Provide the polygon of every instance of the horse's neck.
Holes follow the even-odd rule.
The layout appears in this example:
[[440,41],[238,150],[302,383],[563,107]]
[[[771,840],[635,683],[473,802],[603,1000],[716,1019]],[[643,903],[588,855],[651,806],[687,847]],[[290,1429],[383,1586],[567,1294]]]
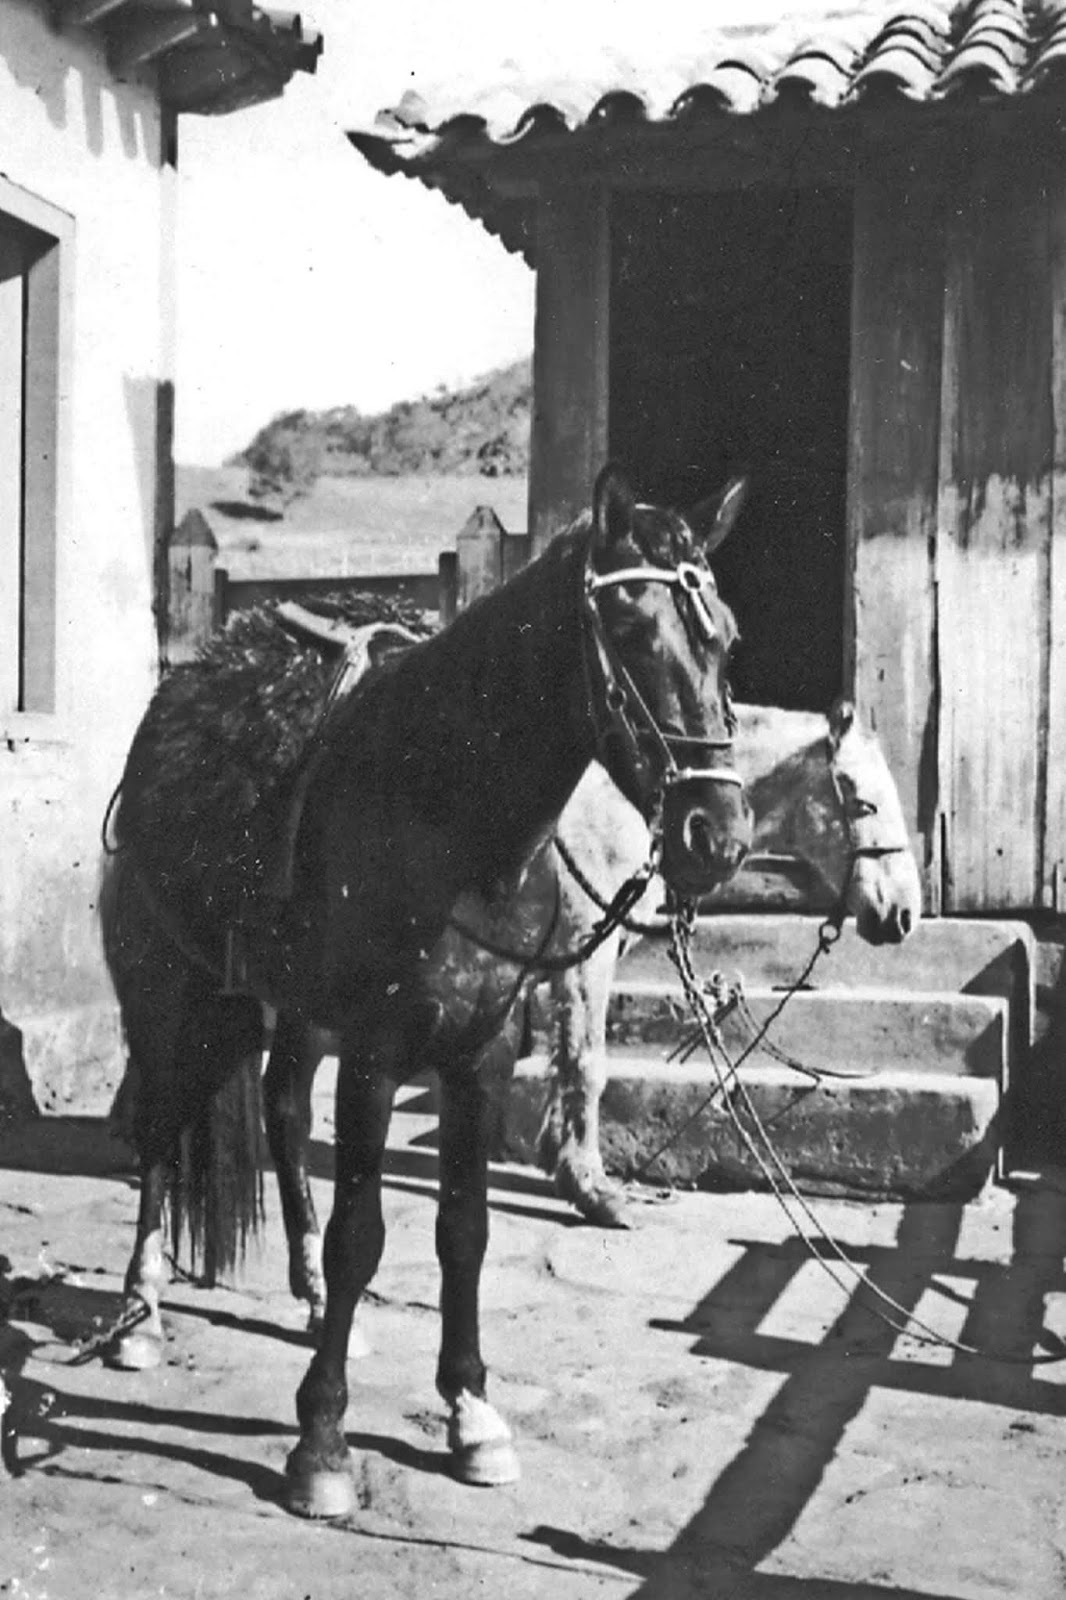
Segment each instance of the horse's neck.
[[521,865],[526,855],[553,825],[594,753],[594,732],[589,715],[580,612],[583,545],[580,533],[564,535],[509,583],[461,613],[452,625],[402,664],[397,679],[416,681],[420,712],[429,726],[425,749],[445,765],[427,767],[422,781],[452,787],[449,799],[455,829],[476,832],[487,872],[505,874]]
[[746,779],[755,820],[752,852],[764,854],[790,854],[797,850],[815,862],[838,849],[832,824],[836,809],[830,769],[825,750],[826,719],[819,714],[738,705],[737,764]]

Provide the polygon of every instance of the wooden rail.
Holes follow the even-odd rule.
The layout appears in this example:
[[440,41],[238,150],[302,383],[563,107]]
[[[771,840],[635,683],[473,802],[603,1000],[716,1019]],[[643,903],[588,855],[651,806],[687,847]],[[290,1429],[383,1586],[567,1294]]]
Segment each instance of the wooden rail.
[[305,601],[316,594],[371,593],[407,600],[429,613],[436,612],[442,625],[452,621],[457,612],[515,575],[529,559],[530,541],[528,534],[507,532],[490,506],[478,506],[458,533],[454,549],[440,552],[437,573],[385,573],[269,579],[233,579],[219,563],[219,551],[208,520],[199,510],[190,510],[175,529],[168,547],[165,660],[169,666],[191,659],[202,644],[233,613],[260,604],[289,600]]

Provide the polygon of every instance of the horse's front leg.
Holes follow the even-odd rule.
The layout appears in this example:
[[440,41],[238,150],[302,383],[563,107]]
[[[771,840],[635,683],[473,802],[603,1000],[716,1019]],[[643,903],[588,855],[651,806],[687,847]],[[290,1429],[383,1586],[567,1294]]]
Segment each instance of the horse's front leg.
[[269,1145],[276,1172],[288,1249],[290,1290],[295,1298],[309,1303],[309,1332],[319,1334],[325,1309],[325,1280],[322,1268],[322,1239],[309,1180],[308,1159],[312,1120],[311,1095],[315,1074],[323,1055],[321,1034],[295,1013],[283,1011],[278,1015],[264,1082],[265,1118]]
[[297,1394],[297,1413],[302,1436],[287,1460],[287,1502],[291,1510],[308,1517],[342,1517],[355,1509],[356,1499],[343,1427],[347,1405],[346,1358],[356,1304],[379,1266],[384,1242],[384,1225],[381,1203],[381,1175],[389,1121],[399,1078],[396,1071],[355,1048],[355,1039],[346,1038],[340,1056],[336,1101],[336,1161],[333,1210],[325,1232],[323,1257],[326,1285],[326,1302],[318,1348]]
[[599,1145],[599,1106],[607,1080],[606,1028],[609,999],[619,953],[620,935],[616,932],[585,962],[555,974],[551,982],[550,1031],[551,1089],[539,1139],[539,1158],[546,1171],[554,1171],[556,1192],[596,1226],[626,1228],[633,1224],[621,1185],[606,1176]]
[[488,1487],[516,1481],[520,1471],[507,1425],[485,1398],[486,1370],[480,1354],[479,1319],[479,1284],[488,1237],[487,1169],[490,1132],[490,1097],[470,1062],[441,1071],[440,1182],[436,1243],[442,1277],[441,1298],[442,1329],[436,1387],[451,1410],[448,1437],[455,1475],[463,1482]]

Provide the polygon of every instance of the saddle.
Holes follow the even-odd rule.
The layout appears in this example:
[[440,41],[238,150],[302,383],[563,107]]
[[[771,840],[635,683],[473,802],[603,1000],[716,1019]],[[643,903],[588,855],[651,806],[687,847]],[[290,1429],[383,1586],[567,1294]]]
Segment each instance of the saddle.
[[326,751],[323,735],[334,708],[351,694],[368,673],[379,669],[390,660],[420,642],[420,636],[400,624],[386,621],[354,626],[339,615],[313,611],[291,600],[278,604],[274,615],[288,633],[302,643],[309,643],[337,664],[290,793],[283,820],[265,867],[262,892],[268,912],[239,917],[227,927],[224,993],[234,995],[253,992],[252,931],[264,921],[274,923],[283,907],[294,897],[297,841],[309,790]]

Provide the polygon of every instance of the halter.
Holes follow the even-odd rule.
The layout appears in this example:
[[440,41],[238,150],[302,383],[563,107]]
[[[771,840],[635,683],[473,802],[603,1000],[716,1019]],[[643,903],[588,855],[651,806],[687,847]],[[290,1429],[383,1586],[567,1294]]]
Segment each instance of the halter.
[[[591,636],[601,683],[605,718],[598,719],[588,653],[585,657],[590,713],[595,727],[597,754],[601,753],[610,732],[620,735],[639,769],[648,765],[640,741],[641,728],[650,737],[660,757],[661,767],[653,796],[651,829],[655,841],[666,791],[681,783],[696,780],[728,784],[743,788],[743,780],[732,764],[698,765],[685,760],[684,745],[731,755],[736,722],[727,697],[725,708],[728,737],[716,740],[667,733],[660,727],[606,630],[596,597],[601,590],[630,583],[661,583],[678,590],[687,599],[700,633],[710,642],[717,633],[705,595],[717,592],[712,572],[692,562],[680,562],[672,568],[646,565],[598,573],[591,563],[591,544],[584,567],[583,614],[587,625],[585,637]],[[678,746],[681,760],[674,753]]]
[[878,814],[878,805],[856,794],[851,800],[845,794],[838,775],[830,759],[829,766],[831,782],[849,844],[846,871],[836,897],[836,904],[822,925],[819,936],[822,947],[835,942],[840,936],[847,913],[847,904],[857,863],[865,859],[880,860],[892,855],[908,853],[911,847],[906,837],[901,843],[884,845],[864,844],[860,842],[857,825],[866,819]]

